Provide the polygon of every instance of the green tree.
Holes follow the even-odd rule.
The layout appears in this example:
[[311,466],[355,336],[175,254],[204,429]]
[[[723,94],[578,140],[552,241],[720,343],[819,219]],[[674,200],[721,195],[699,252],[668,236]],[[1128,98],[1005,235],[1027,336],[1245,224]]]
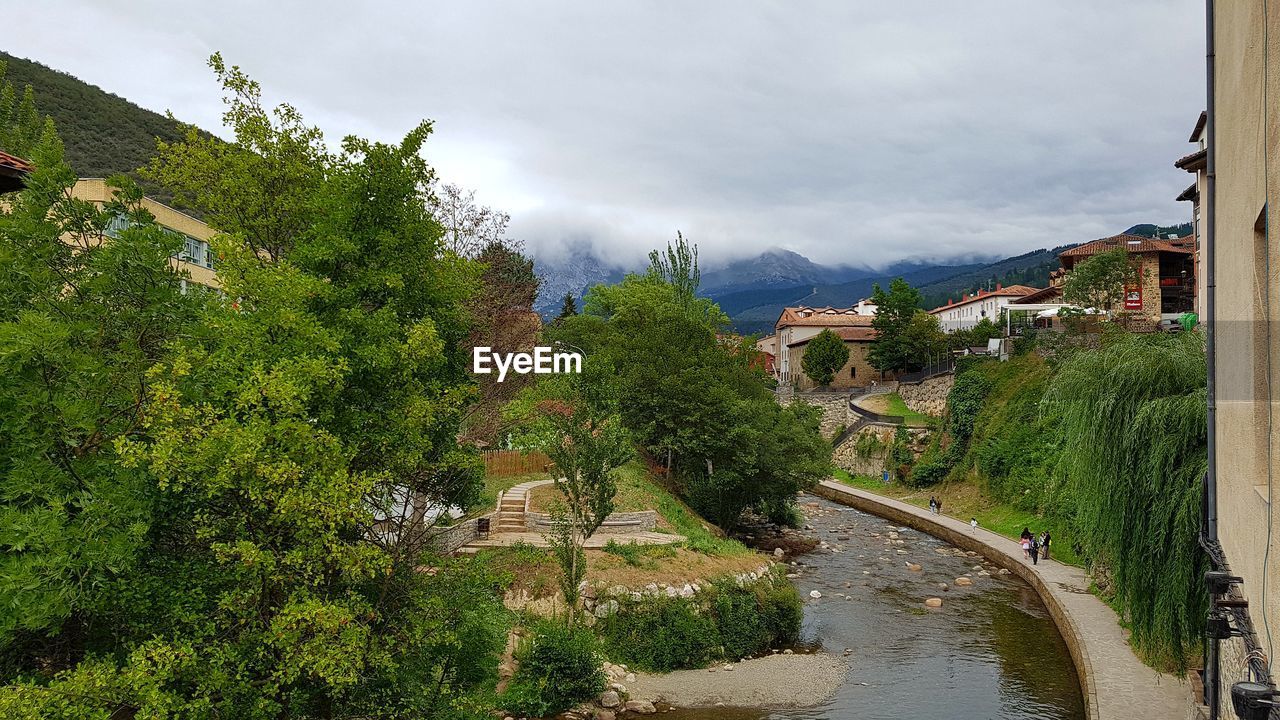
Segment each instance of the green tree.
[[565,341],[585,350],[588,386],[605,378],[615,386],[623,423],[641,447],[663,465],[680,494],[717,523],[734,526],[748,507],[778,517],[786,516],[797,490],[810,486],[825,474],[830,461],[830,446],[818,434],[816,418],[802,406],[780,409],[760,369],[751,365],[755,347],[724,332],[729,320],[715,303],[697,295],[696,250],[680,237],[665,255],[656,252],[646,275],[630,275],[616,285],[594,287],[587,293],[583,312],[547,329],[548,339]]
[[570,623],[576,617],[580,584],[586,572],[586,560],[583,546],[613,510],[616,491],[615,470],[633,456],[630,438],[607,398],[609,394],[598,386],[586,392],[581,381],[574,379],[560,385],[570,390],[565,396],[548,398],[540,404],[543,428],[539,435],[544,440],[539,445],[554,465],[555,483],[563,498],[562,506],[556,509],[551,542],[555,556],[561,567],[561,589],[566,600]]
[[878,333],[868,353],[868,362],[876,369],[882,371],[899,371],[909,368],[913,362],[912,350],[907,341],[907,333],[921,300],[919,292],[900,277],[892,281],[887,292],[878,283],[873,287],[872,303],[877,306],[877,312],[872,321],[872,326]]
[[1075,266],[1063,282],[1063,302],[1083,307],[1110,312],[1122,308],[1126,285],[1139,281],[1139,274],[1124,248],[1116,248],[1093,256]]
[[[0,59],[0,151],[24,158],[30,158],[42,144],[47,147],[53,140],[53,122],[51,118],[41,115],[36,107],[34,91],[31,85],[26,85],[20,95],[14,84],[6,78],[7,63]],[[57,163],[62,163],[60,151]]]
[[922,310],[917,309],[900,337],[900,341],[906,358],[903,369],[912,371],[921,369],[944,354],[947,350],[948,339],[942,330],[937,317]]
[[562,308],[556,319],[558,321],[578,314],[578,311],[575,299],[572,293],[566,292],[562,300]]
[[841,338],[830,329],[824,329],[807,343],[801,364],[805,374],[819,386],[830,385],[835,375],[849,359],[850,351]]
[[[117,455],[102,470],[113,482],[127,484],[126,502],[110,502],[111,516],[85,519],[118,535],[109,543],[91,538],[79,552],[112,549],[99,576],[58,566],[94,595],[80,600],[69,590],[62,634],[80,643],[74,654],[49,653],[47,644],[2,656],[17,659],[0,691],[0,716],[20,718],[134,716],[274,718],[385,716],[459,717],[484,710],[474,692],[494,679],[506,632],[504,611],[482,569],[438,563],[436,573],[421,573],[432,508],[468,503],[479,495],[480,462],[455,440],[471,390],[460,345],[467,332],[466,301],[481,268],[441,248],[442,233],[422,193],[431,172],[419,154],[430,128],[420,125],[396,146],[348,138],[337,155],[322,151],[322,138],[285,105],[273,114],[261,110],[257,86],[214,57],[213,64],[229,94],[227,119],[237,139],[216,148],[199,139],[164,147],[152,171],[224,225],[214,241],[224,294],[198,293],[199,313],[174,336],[137,334],[160,347],[158,362],[120,343],[133,367],[150,365],[139,381],[126,375],[79,379],[86,385],[136,394],[104,409],[117,422],[135,422],[138,429],[93,440]],[[117,273],[95,271],[91,283],[150,280],[178,299],[168,245],[144,252],[143,236],[174,243],[167,232],[139,229],[134,241],[102,243],[99,258],[119,256]],[[84,445],[85,412],[78,409],[67,421],[69,452]],[[139,302],[145,285],[125,285],[116,303]],[[33,470],[42,450],[28,442],[19,462]],[[44,247],[58,247],[57,235],[43,230]],[[214,188],[195,187],[195,178],[216,178]],[[166,317],[149,303],[147,321]]]

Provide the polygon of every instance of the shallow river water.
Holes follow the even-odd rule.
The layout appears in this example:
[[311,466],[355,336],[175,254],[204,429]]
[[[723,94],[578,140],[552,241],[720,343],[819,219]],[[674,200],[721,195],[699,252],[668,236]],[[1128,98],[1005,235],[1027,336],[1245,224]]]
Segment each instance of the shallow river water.
[[[1085,716],[1080,686],[1066,646],[1037,594],[1022,580],[999,573],[996,567],[930,536],[826,500],[805,495],[801,505],[814,537],[826,544],[796,559],[794,582],[806,602],[802,647],[842,655],[849,648],[850,669],[843,685],[830,700],[816,707],[765,711],[727,708],[673,710],[662,717],[683,720],[841,719],[872,720],[1082,720]],[[923,604],[928,597],[941,597],[942,608],[928,610]],[[973,586],[955,587],[956,577],[972,576]],[[922,565],[920,572],[908,569],[907,562]],[[822,593],[822,599],[810,600],[812,589]]]

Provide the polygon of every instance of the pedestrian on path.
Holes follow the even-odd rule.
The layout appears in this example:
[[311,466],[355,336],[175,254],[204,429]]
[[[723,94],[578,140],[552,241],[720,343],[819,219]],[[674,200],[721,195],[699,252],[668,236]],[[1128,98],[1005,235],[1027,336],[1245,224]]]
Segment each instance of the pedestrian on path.
[[935,496],[931,496],[929,503],[929,509],[932,514],[937,514],[938,502]]
[[1040,546],[1038,541],[1034,536],[1029,540],[1030,544],[1029,552],[1031,560],[1034,565],[1038,564],[1038,558]]
[[1020,536],[1020,543],[1024,553],[1024,559],[1030,559],[1031,540],[1032,536],[1029,528],[1024,526],[1024,528]]
[[936,513],[940,515],[942,512],[942,503],[940,500],[936,502]]
[[1050,556],[1050,551],[1051,535],[1049,531],[1045,530],[1041,536],[1040,542],[1043,559],[1049,560]]
[[978,526],[978,522],[976,517],[971,517],[970,525],[971,525],[972,532],[976,534],[976,531]]

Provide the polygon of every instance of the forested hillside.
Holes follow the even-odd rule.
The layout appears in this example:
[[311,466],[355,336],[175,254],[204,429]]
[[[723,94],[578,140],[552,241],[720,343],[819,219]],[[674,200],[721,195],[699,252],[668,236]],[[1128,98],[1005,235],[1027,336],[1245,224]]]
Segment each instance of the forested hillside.
[[148,163],[155,154],[157,137],[171,143],[180,140],[183,133],[179,122],[141,107],[95,86],[36,62],[0,52],[0,64],[4,69],[3,75],[20,90],[30,85],[35,91],[35,104],[40,113],[52,117],[65,147],[66,159],[80,177],[102,177],[119,172],[131,172]]

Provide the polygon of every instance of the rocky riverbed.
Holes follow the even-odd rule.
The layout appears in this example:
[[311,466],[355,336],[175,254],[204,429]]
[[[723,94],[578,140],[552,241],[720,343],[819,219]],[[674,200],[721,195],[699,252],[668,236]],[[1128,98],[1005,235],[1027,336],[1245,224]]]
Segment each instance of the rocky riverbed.
[[[979,557],[921,533],[819,498],[806,497],[800,502],[806,525],[802,531],[776,533],[789,576],[807,602],[800,652],[738,663],[730,672],[720,668],[671,674],[671,693],[664,696],[655,683],[650,694],[679,706],[662,716],[678,720],[733,720],[847,718],[866,720],[999,718],[1003,720],[1081,720],[1085,713],[1077,677],[1067,649],[1042,603],[1029,586]],[[768,530],[755,529],[753,543],[767,551],[774,539]],[[810,544],[812,551],[791,554]],[[636,675],[635,688],[646,682]]]

